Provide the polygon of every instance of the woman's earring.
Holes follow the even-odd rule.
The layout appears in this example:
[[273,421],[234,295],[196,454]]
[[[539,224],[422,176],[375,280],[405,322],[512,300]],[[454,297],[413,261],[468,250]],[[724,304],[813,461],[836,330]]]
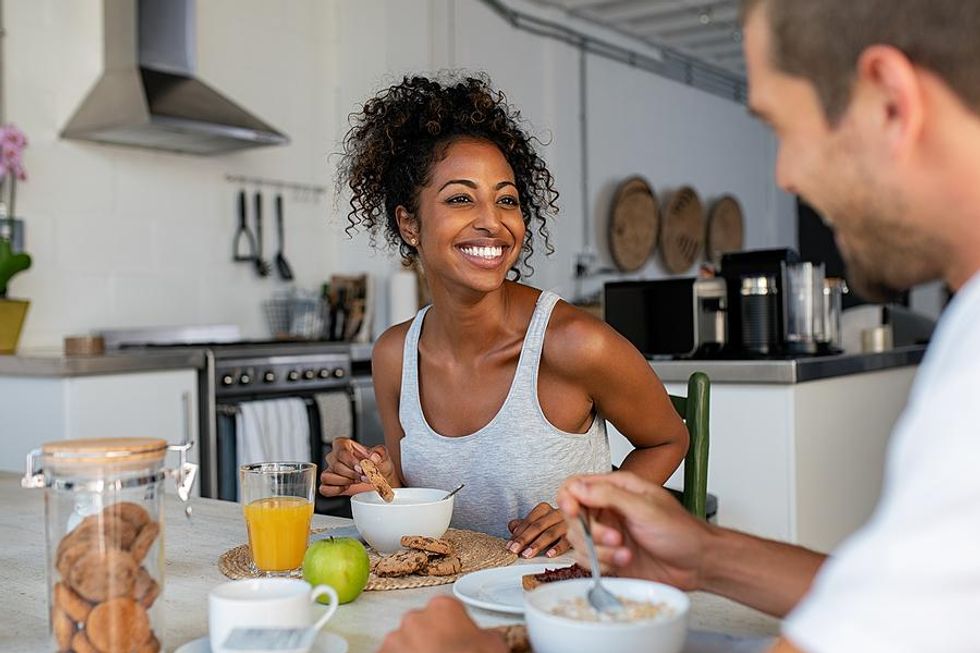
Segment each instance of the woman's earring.
[[412,247],[413,245],[413,247],[417,245],[417,241],[415,238],[411,238],[409,242]]

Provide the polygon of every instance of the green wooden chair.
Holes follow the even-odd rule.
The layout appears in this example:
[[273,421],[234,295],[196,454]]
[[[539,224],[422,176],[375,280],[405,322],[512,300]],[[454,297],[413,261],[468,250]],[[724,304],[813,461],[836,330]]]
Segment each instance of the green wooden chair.
[[695,372],[689,377],[687,397],[669,395],[674,407],[685,422],[689,435],[689,448],[685,458],[683,492],[672,491],[689,512],[703,520],[716,512],[716,502],[712,496],[709,507],[709,496],[707,492],[707,481],[709,442],[710,379],[704,372]]

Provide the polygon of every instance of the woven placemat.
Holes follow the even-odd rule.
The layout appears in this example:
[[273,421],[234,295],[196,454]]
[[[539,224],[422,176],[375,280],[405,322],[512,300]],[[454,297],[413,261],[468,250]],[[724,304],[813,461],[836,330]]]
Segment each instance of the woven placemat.
[[[517,555],[507,550],[505,540],[489,535],[469,530],[449,529],[443,538],[453,543],[459,553],[463,570],[458,574],[447,576],[430,576],[410,575],[396,578],[378,577],[372,572],[365,590],[374,591],[417,588],[452,583],[460,576],[483,569],[506,566],[516,561]],[[244,543],[225,552],[219,557],[218,566],[222,574],[231,579],[255,578],[259,575],[253,570],[251,554],[248,545]],[[372,567],[380,556],[372,548],[367,548]],[[313,533],[329,532],[330,529],[313,529]],[[300,571],[290,574],[294,577],[301,577]]]

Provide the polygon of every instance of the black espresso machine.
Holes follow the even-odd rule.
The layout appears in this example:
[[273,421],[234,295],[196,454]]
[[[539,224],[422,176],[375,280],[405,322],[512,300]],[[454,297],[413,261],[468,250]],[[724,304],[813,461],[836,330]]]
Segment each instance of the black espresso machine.
[[725,279],[728,311],[728,335],[724,354],[739,358],[770,357],[793,357],[837,353],[835,324],[839,319],[839,307],[833,312],[833,284],[828,284],[824,277],[824,264],[804,261],[794,249],[780,248],[724,254],[721,259],[720,276]]

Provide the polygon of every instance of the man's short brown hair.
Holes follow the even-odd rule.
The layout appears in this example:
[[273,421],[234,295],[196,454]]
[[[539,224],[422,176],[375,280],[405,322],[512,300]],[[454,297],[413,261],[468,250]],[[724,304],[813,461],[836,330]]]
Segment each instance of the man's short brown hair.
[[806,78],[814,84],[829,121],[835,124],[849,104],[858,57],[867,47],[877,44],[890,45],[900,50],[915,64],[936,73],[974,111],[980,112],[980,0],[742,0],[742,21],[755,9],[763,9],[772,37],[772,64],[786,73]]

